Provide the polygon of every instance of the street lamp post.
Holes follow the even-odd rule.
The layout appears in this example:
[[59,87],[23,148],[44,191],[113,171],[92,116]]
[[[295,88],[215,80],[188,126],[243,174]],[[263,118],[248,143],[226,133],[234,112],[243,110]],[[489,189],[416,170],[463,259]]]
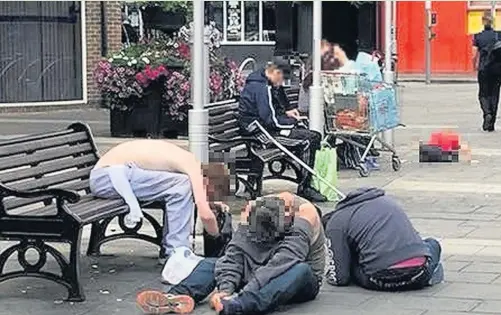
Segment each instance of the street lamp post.
[[312,51],[313,65],[313,80],[310,89],[310,106],[309,111],[310,129],[317,131],[323,134],[324,128],[324,108],[323,89],[321,85],[321,54],[320,50],[322,37],[322,0],[313,0],[313,47]]
[[192,94],[193,109],[189,109],[188,118],[189,150],[202,162],[205,163],[209,161],[208,138],[208,112],[204,107],[207,101],[207,96],[208,82],[205,83],[208,71],[207,57],[205,56],[208,52],[207,46],[205,42],[204,15],[204,0],[193,1],[193,21],[192,44],[192,72],[191,76],[192,82],[191,90]]
[[425,3],[425,32],[426,36],[425,41],[425,83],[430,85],[431,81],[431,41],[432,37],[430,21],[431,9],[431,2],[430,0],[426,0]]
[[496,26],[496,2],[498,1],[491,1],[491,13],[493,28]]
[[[392,68],[392,39],[393,41],[392,32],[392,24],[393,20],[392,15],[392,0],[385,0],[385,37],[385,59],[384,80],[387,83],[394,84],[394,74]],[[386,142],[392,146],[394,145],[394,129],[383,132],[383,138]],[[396,12],[393,13],[396,14]]]

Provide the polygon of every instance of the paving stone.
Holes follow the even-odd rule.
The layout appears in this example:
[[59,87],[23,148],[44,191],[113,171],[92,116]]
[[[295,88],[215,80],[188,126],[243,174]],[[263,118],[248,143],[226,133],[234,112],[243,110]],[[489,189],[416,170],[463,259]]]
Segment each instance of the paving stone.
[[455,272],[447,270],[445,274],[445,281],[455,283],[482,283],[486,284],[491,283],[501,275],[501,273],[493,273],[471,272],[465,272],[469,269],[466,267],[463,272]]
[[496,227],[492,228],[478,228],[474,230],[467,235],[468,238],[485,238],[492,239],[501,240],[501,228],[497,228]]
[[473,309],[474,312],[492,313],[496,313],[499,314],[501,311],[501,301],[482,301],[478,306]]
[[488,273],[501,273],[501,263],[478,262],[477,262],[476,261],[464,268],[462,271],[467,272]]
[[431,309],[441,311],[458,311],[465,312],[472,309],[481,303],[481,300],[457,299],[430,297],[411,296],[400,294],[389,295],[389,296],[374,298],[363,305],[364,309],[368,310],[379,309],[392,309],[415,310],[420,310]]
[[477,284],[455,283],[451,283],[447,288],[447,290],[442,290],[436,293],[435,297],[461,298],[475,299],[486,300],[501,300],[501,286],[497,285],[489,284]]

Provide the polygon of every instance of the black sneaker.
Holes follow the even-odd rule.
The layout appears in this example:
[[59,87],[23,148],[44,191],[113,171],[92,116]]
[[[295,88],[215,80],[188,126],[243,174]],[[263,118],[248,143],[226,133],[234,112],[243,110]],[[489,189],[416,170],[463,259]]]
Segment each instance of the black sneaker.
[[483,126],[482,124],[482,129],[485,131],[494,131],[494,128],[492,122],[493,118],[492,115],[488,114],[484,117]]
[[327,198],[321,194],[321,193],[314,189],[310,187],[307,187],[300,191],[298,191],[298,195],[312,202],[326,202],[327,200]]

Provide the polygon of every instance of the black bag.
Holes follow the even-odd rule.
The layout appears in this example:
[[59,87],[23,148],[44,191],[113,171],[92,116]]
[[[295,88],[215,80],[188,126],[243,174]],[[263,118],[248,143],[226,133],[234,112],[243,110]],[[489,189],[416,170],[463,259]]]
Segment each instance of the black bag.
[[215,209],[216,218],[218,226],[220,233],[218,237],[214,237],[208,234],[205,230],[203,231],[204,253],[204,257],[219,257],[223,256],[226,248],[228,244],[231,240],[233,231],[232,224],[232,218],[231,213],[222,211],[219,207]]
[[420,144],[419,147],[419,162],[459,162],[459,151],[457,150],[448,151],[444,151],[438,146],[434,145]]

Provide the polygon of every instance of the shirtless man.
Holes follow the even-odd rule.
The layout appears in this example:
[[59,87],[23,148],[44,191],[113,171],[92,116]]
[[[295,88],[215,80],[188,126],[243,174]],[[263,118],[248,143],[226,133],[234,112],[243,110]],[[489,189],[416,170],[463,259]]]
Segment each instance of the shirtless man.
[[90,187],[93,194],[98,197],[105,198],[123,198],[130,209],[126,222],[134,224],[140,221],[143,216],[139,201],[146,202],[164,200],[166,205],[166,223],[164,229],[163,247],[161,251],[161,263],[176,247],[190,247],[189,237],[191,232],[191,223],[194,206],[196,204],[199,217],[203,223],[206,231],[211,235],[215,236],[219,234],[216,218],[209,205],[209,201],[220,201],[222,196],[228,193],[229,187],[228,175],[223,163],[203,166],[192,153],[166,141],[160,140],[144,139],[125,142],[114,147],[101,157],[90,174]]
[[241,213],[241,222],[226,250],[225,255],[217,260],[210,258],[204,259],[185,280],[171,288],[168,293],[157,291],[144,291],[138,294],[137,302],[146,314],[161,314],[173,312],[183,314],[192,312],[196,303],[200,302],[212,293],[210,300],[211,307],[220,315],[240,314],[245,315],[269,313],[279,306],[285,304],[306,302],[316,299],[324,274],[326,253],[324,233],[320,218],[314,205],[304,199],[286,192],[273,196],[266,196],[250,202]]

